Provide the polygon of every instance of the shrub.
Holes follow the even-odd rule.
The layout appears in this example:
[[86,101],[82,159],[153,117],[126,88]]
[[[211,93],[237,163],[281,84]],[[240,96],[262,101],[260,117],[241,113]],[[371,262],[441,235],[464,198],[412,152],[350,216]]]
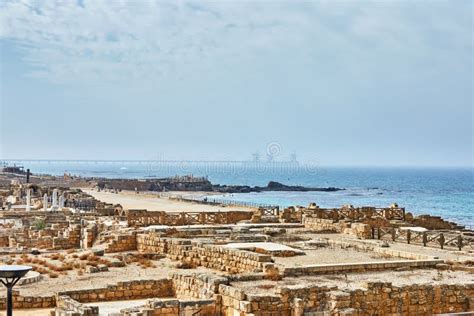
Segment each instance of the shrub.
[[33,226],[34,226],[36,230],[42,230],[46,228],[46,224],[43,219],[38,219],[34,221]]

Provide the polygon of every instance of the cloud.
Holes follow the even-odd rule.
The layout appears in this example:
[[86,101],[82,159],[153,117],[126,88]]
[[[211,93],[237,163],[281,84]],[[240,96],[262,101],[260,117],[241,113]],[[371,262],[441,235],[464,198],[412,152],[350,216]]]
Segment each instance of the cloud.
[[[60,83],[73,81],[92,82],[107,82],[152,79],[158,77],[179,76],[188,72],[205,71],[230,63],[255,62],[275,53],[304,62],[321,62],[323,70],[326,63],[333,68],[346,68],[357,72],[374,66],[370,60],[381,57],[401,57],[420,65],[428,50],[435,51],[432,63],[446,63],[462,69],[472,52],[472,43],[466,43],[472,28],[472,16],[464,12],[467,2],[457,6],[446,1],[426,4],[404,2],[369,2],[359,3],[322,1],[309,3],[288,1],[262,2],[236,1],[227,2],[185,1],[58,1],[19,0],[1,2],[0,7],[1,17],[0,39],[14,42],[21,50],[24,61],[31,67],[27,75]],[[461,50],[465,59],[461,62],[451,59],[443,50]],[[440,33],[450,42],[437,43],[436,35]],[[414,65],[407,64],[408,69]]]

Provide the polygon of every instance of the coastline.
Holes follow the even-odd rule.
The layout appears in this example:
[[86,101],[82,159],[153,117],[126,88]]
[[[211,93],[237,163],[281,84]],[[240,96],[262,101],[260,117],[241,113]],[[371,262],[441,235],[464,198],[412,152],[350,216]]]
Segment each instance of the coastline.
[[[225,185],[231,183],[241,183],[246,186],[258,186],[258,180],[267,182],[275,180],[294,185],[302,185],[308,187],[340,187],[346,190],[331,192],[305,192],[271,191],[229,194],[204,190],[186,190],[175,193],[179,195],[193,195],[203,193],[207,196],[215,196],[215,200],[233,200],[254,204],[277,205],[284,207],[295,205],[307,205],[314,202],[323,207],[338,207],[348,204],[356,206],[375,206],[382,207],[397,203],[416,215],[425,214],[435,215],[474,229],[474,191],[472,191],[472,174],[471,169],[412,169],[400,168],[396,169],[364,168],[340,168],[323,170],[317,174],[294,174],[290,175],[271,172],[251,175],[230,173],[223,175],[222,173],[209,177],[213,182]],[[93,187],[104,177],[70,176],[66,177],[39,175],[34,172],[31,178],[36,183],[53,186]],[[137,180],[142,178],[146,174],[146,170],[135,169],[133,174]],[[125,172],[113,181],[129,180]],[[108,169],[116,166],[100,166],[101,173],[107,173]],[[157,195],[170,194],[156,191]],[[53,170],[58,170],[59,166],[53,166]],[[139,188],[140,193],[147,188]]]

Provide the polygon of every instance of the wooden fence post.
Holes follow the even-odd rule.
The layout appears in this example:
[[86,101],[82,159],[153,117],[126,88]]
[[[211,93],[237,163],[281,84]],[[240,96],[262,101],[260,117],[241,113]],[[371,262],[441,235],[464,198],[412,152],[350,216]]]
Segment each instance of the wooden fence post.
[[458,248],[460,252],[462,250],[463,244],[462,235],[459,235],[458,238]]
[[379,226],[377,229],[377,235],[378,235],[377,237],[380,241],[381,237],[381,229]]
[[407,243],[410,244],[411,240],[411,230],[408,229],[407,232]]
[[424,231],[422,236],[423,238],[423,246],[425,246],[426,248],[427,242],[427,233],[425,232]]
[[439,239],[439,244],[440,242],[441,249],[444,249],[445,238],[443,233],[441,233]]
[[392,241],[395,241],[396,239],[396,228],[393,228],[391,234],[392,232]]

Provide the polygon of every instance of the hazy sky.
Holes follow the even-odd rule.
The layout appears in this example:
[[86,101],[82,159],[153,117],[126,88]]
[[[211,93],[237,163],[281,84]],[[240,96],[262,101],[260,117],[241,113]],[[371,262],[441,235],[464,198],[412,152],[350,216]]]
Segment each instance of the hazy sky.
[[473,1],[379,1],[375,2],[333,1],[298,2],[292,1],[104,1],[0,0],[1,80],[1,158],[194,159],[247,159],[257,150],[265,158],[268,144],[273,143],[280,160],[296,152],[300,161],[315,161],[324,165],[378,165],[473,166]]

